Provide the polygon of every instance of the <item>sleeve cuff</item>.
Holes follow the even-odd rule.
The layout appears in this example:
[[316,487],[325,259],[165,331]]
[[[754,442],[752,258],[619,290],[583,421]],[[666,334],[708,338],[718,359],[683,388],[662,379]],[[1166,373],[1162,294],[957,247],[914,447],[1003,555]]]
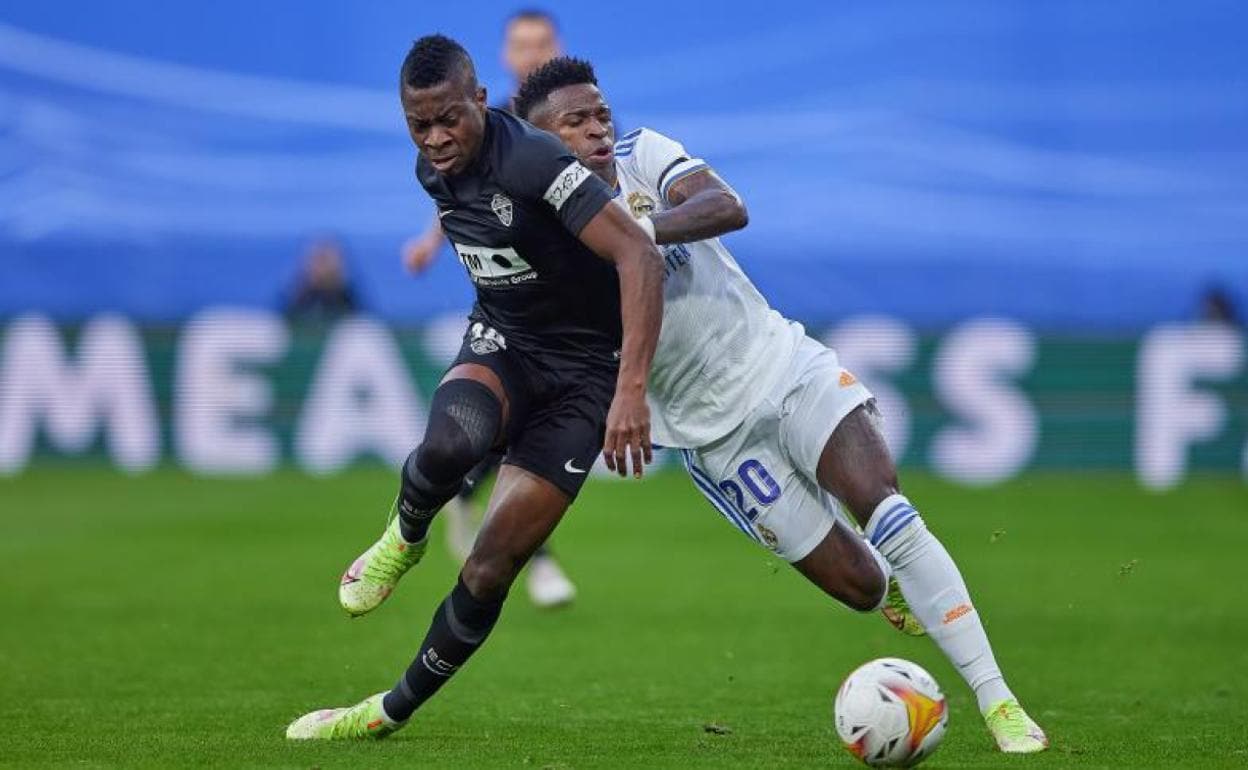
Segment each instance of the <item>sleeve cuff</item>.
[[699,171],[705,170],[708,166],[705,161],[699,158],[693,158],[679,163],[669,169],[659,183],[659,192],[665,205],[669,205],[668,194],[672,185],[679,180]]

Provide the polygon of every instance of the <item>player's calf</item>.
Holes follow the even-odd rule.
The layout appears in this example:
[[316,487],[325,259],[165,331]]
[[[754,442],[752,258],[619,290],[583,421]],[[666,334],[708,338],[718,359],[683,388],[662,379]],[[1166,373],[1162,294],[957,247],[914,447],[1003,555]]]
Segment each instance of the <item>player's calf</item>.
[[418,707],[431,697],[445,684],[485,641],[500,616],[503,599],[480,599],[472,594],[461,579],[435,612],[419,653],[395,686],[388,692],[373,696],[349,708],[324,709],[308,713],[291,724],[285,733],[289,739],[347,740],[385,737],[403,727]]
[[502,598],[506,596],[524,563],[524,557],[504,552],[484,552],[475,547],[465,562],[460,577],[476,596]]
[[530,472],[505,464],[501,470],[485,520],[462,570],[462,579],[473,595],[483,598],[504,597],[524,566],[547,539],[565,512],[570,502],[569,497],[552,484]]
[[1048,744],[1043,732],[1025,713],[1005,681],[979,616],[958,568],[942,544],[927,528],[920,514],[903,495],[897,494],[884,499],[873,512],[865,529],[868,538],[889,560],[909,604],[924,627],[974,692],[981,713],[1003,752],[1024,753],[1043,750]]
[[867,612],[879,609],[885,601],[891,569],[885,559],[845,525],[836,524],[809,554],[793,564],[794,568],[827,594],[856,611]]
[[402,723],[458,671],[484,642],[497,621],[509,588],[524,563],[547,538],[566,510],[570,499],[549,482],[513,466],[503,466],[485,524],[463,569],[457,585],[435,613],[419,654],[395,687],[385,697],[383,705],[387,718]]
[[388,720],[397,723],[404,723],[415,710],[443,686],[484,642],[499,619],[505,596],[485,598],[474,595],[462,578],[435,612],[429,629],[421,646],[421,651],[392,690],[384,696],[381,707]]
[[898,494],[884,499],[872,514],[865,528],[865,536],[890,562],[911,608],[932,637],[953,662],[977,696],[981,710],[994,703],[1014,697],[1005,684],[975,607],[960,573],[944,546],[927,528],[922,517],[905,496]]

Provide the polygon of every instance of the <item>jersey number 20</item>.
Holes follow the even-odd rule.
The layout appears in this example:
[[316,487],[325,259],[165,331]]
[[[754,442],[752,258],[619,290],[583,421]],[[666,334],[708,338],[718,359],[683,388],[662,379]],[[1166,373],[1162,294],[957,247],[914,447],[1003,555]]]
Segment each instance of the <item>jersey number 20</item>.
[[746,459],[737,470],[737,479],[725,479],[719,483],[720,489],[728,495],[741,513],[745,515],[750,521],[754,521],[759,514],[757,508],[747,504],[745,493],[746,489],[755,502],[763,506],[770,505],[782,495],[780,486],[761,463],[754,459]]

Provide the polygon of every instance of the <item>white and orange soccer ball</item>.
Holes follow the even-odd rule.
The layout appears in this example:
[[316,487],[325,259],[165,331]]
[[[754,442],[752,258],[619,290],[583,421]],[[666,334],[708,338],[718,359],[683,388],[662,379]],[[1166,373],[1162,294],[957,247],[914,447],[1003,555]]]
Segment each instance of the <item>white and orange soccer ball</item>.
[[834,721],[839,736],[849,751],[870,767],[910,767],[920,762],[938,747],[946,730],[948,716],[946,700],[936,680],[921,667],[909,661],[896,658],[881,658],[866,663],[852,672],[840,687],[834,702]]

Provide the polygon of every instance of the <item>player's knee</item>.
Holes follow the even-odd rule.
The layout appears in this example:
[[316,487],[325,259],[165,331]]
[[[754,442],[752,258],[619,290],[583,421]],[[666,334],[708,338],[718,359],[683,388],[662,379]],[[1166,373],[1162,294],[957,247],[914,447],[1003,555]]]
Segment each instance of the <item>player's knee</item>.
[[848,480],[847,487],[843,501],[853,514],[858,523],[864,526],[878,505],[888,497],[899,494],[899,483],[895,465],[889,457],[866,467],[862,467]]
[[458,379],[443,383],[435,392],[430,409],[430,416],[425,436],[415,453],[414,468],[434,485],[444,485],[458,482],[488,454],[500,432],[502,406],[500,401],[488,387],[474,380]]
[[427,435],[415,452],[414,467],[433,482],[439,484],[462,478],[485,454],[479,454],[472,440],[460,430],[451,428]]
[[881,502],[894,495],[899,494],[899,486],[895,469],[891,464],[886,468],[877,468],[863,469],[859,475],[841,486],[835,495],[850,512],[859,525],[865,527],[871,516]]
[[461,578],[472,595],[482,600],[498,600],[506,596],[519,571],[519,564],[507,554],[484,554],[475,548],[466,561],[462,569]]
[[864,469],[859,480],[855,485],[854,494],[855,499],[854,508],[856,514],[861,510],[863,516],[869,517],[878,505],[887,498],[900,492],[899,483],[895,465],[890,461],[869,469]]

